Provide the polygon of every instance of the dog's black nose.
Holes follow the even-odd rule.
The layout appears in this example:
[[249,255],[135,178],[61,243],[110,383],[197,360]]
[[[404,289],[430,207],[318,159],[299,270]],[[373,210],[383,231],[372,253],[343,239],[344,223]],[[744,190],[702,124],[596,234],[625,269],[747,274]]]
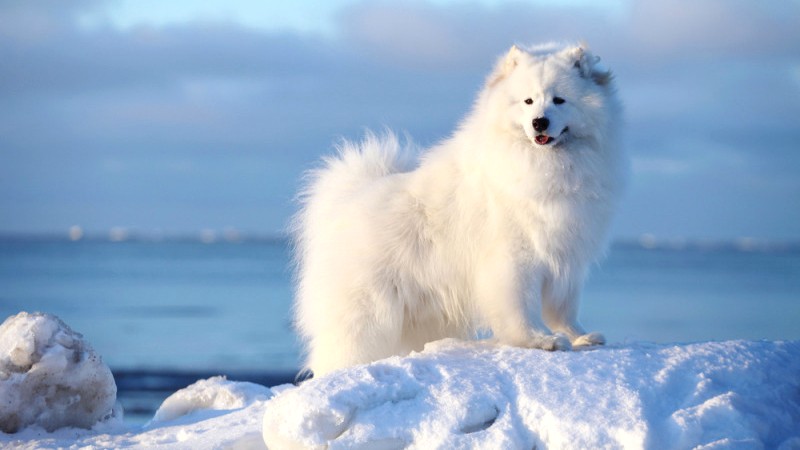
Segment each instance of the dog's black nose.
[[534,131],[541,132],[547,129],[549,125],[549,121],[550,120],[545,117],[541,117],[533,120],[532,124],[533,124]]

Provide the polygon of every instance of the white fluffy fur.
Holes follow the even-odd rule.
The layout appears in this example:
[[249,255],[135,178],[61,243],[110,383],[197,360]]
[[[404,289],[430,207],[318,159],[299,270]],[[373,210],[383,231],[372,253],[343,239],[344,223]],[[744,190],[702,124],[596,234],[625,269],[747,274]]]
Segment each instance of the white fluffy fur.
[[[338,156],[327,159],[323,169],[312,172],[303,197],[304,205],[294,222],[298,279],[295,308],[296,325],[307,347],[307,367],[319,376],[332,370],[421,349],[426,342],[446,337],[470,338],[487,329],[503,344],[552,350],[604,343],[600,333],[587,334],[577,321],[579,293],[589,265],[603,250],[606,232],[622,183],[622,156],[617,140],[620,111],[609,72],[599,69],[597,59],[582,48],[550,46],[521,50],[514,46],[497,64],[470,113],[452,137],[427,151],[415,168],[402,162],[404,151],[392,133],[382,137],[369,134],[362,143],[342,142]],[[554,142],[538,145],[531,120],[547,116]],[[554,96],[566,99],[562,105],[553,102]]]

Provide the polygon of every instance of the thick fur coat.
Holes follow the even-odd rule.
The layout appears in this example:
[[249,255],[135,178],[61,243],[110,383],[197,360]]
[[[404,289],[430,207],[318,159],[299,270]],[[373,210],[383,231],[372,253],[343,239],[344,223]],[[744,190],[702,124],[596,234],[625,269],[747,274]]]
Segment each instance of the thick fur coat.
[[579,296],[589,265],[602,253],[611,217],[623,183],[623,159],[618,140],[620,109],[610,73],[599,67],[598,59],[582,47],[549,45],[525,50],[513,46],[490,74],[471,111],[451,137],[425,152],[417,165],[404,160],[406,153],[393,135],[367,137],[360,143],[342,142],[337,156],[325,160],[324,168],[311,172],[302,197],[303,206],[293,222],[297,261],[296,324],[307,350],[306,367],[318,376],[345,367],[422,349],[425,343],[447,337],[471,338],[486,329],[502,344],[551,350],[604,343],[601,333],[587,333],[577,321]]

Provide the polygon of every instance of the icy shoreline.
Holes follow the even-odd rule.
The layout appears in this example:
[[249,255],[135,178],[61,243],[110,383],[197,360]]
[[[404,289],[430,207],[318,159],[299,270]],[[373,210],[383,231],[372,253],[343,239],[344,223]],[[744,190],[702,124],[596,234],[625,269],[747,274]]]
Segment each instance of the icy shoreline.
[[128,427],[120,421],[103,422],[90,430],[66,428],[49,433],[35,426],[14,434],[0,434],[0,447],[26,448],[263,448],[262,433],[274,448],[574,448],[800,448],[800,341],[780,342],[735,341],[669,345],[638,343],[610,346],[587,351],[550,353],[481,343],[446,340],[429,344],[424,352],[340,371],[297,387],[285,385],[270,389],[250,383],[235,383],[220,378],[205,380],[178,392],[164,403],[157,419],[142,427]]

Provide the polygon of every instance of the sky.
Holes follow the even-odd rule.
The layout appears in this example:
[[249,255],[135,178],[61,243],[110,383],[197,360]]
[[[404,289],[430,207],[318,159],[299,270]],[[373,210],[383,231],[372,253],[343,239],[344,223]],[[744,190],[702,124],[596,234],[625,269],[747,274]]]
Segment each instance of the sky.
[[514,43],[529,44],[551,41],[585,41],[613,72],[626,109],[625,146],[631,157],[631,179],[612,232],[615,238],[736,239],[800,240],[800,26],[800,3],[727,0],[603,1],[356,1],[352,0],[273,2],[253,1],[7,0],[0,3],[0,233],[65,233],[72,225],[97,234],[118,226],[139,233],[193,233],[203,230],[235,229],[245,233],[280,234],[296,206],[294,198],[304,171],[315,166],[340,138],[358,139],[366,129],[392,128],[425,147],[447,137],[468,110],[494,60]]

